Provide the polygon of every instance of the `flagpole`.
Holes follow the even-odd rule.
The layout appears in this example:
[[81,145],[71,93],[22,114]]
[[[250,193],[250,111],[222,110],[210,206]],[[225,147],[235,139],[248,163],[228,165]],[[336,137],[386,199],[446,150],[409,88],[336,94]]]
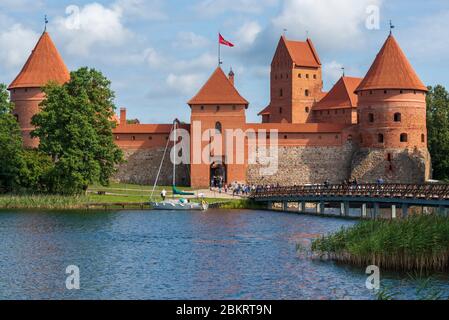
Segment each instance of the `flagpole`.
[[219,68],[221,64],[221,50],[220,37],[220,33],[219,31],[218,38],[218,64]]

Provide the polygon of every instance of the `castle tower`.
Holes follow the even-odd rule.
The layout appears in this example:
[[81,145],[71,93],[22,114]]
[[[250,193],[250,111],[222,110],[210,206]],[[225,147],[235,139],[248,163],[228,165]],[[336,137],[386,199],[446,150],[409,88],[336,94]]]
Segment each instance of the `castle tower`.
[[48,33],[44,32],[33,50],[26,63],[19,74],[8,88],[11,95],[11,100],[15,106],[14,113],[18,120],[22,131],[24,146],[28,148],[34,148],[38,147],[39,141],[30,137],[30,132],[34,129],[31,124],[31,120],[34,115],[39,112],[39,104],[45,99],[41,88],[51,81],[62,84],[70,80],[70,75],[66,66]]
[[[355,91],[358,96],[359,122],[361,152],[369,155],[365,164],[371,163],[370,173],[355,174],[358,178],[367,182],[372,182],[379,178],[392,182],[423,182],[429,178],[430,166],[430,159],[427,148],[426,107],[426,96],[427,88],[421,81],[398,44],[395,38],[390,34],[367,74]],[[354,165],[362,165],[359,158]]]
[[[245,163],[238,163],[237,159],[236,148],[233,147],[232,159],[228,159],[226,150],[227,146],[237,145],[237,141],[226,141],[226,130],[231,129],[236,130],[245,128],[246,122],[246,110],[249,104],[239,93],[234,85],[234,73],[231,72],[228,79],[220,67],[218,67],[209,79],[196,95],[188,103],[191,108],[191,183],[192,187],[209,187],[213,178],[217,177],[221,178],[223,183],[230,183],[236,181],[242,182],[246,181],[246,167]],[[211,150],[208,161],[204,161],[202,154],[212,140],[204,140],[204,135],[211,130],[221,132],[223,139],[222,148]]]
[[283,35],[279,42],[273,59],[271,65],[270,92],[271,96],[270,105],[258,114],[262,116],[262,122],[267,123],[306,123],[311,121],[311,110],[314,102],[320,100],[323,96],[323,87],[321,63],[318,55],[311,40],[309,38],[304,42],[287,40]]

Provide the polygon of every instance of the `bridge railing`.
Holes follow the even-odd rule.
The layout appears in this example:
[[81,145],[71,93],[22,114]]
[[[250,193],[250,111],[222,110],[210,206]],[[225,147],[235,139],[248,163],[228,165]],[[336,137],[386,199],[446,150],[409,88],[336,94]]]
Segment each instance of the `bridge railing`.
[[381,198],[416,199],[437,200],[449,200],[449,184],[360,184],[354,185],[343,184],[341,185],[310,185],[282,187],[259,187],[250,196],[255,199],[272,198],[278,198],[295,196],[304,197],[358,197]]

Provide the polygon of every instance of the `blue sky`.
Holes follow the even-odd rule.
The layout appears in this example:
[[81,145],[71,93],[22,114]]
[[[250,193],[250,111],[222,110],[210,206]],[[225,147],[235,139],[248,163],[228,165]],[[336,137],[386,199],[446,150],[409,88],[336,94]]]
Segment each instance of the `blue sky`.
[[[243,96],[250,101],[247,121],[260,122],[257,113],[269,103],[269,64],[283,29],[287,29],[286,36],[291,39],[304,40],[307,33],[314,42],[323,64],[325,89],[328,90],[341,74],[340,67],[345,66],[347,75],[363,77],[388,34],[388,23],[391,18],[395,26],[394,34],[424,83],[428,85],[442,84],[449,88],[449,42],[447,38],[449,31],[449,0],[412,1],[400,0],[134,0],[89,1],[33,0],[0,0],[0,82],[9,84],[21,68],[43,29],[43,18],[46,13],[49,19],[48,30],[71,71],[85,65],[98,69],[111,79],[116,95],[116,107],[128,107],[128,118],[137,118],[146,123],[169,122],[176,117],[189,122],[189,107],[185,104],[196,92],[217,66],[217,31],[221,32],[227,39],[235,43],[236,48],[222,48],[223,69],[227,72],[232,67],[236,74],[236,85]],[[373,7],[379,9],[379,29],[367,29],[366,24]]]

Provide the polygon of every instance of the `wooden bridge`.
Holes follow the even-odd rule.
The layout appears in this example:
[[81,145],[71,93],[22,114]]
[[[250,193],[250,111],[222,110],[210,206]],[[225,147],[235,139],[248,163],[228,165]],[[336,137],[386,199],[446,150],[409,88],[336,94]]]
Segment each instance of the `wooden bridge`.
[[[339,208],[338,214],[342,216],[350,216],[350,209],[361,209],[358,217],[367,218],[373,218],[385,216],[385,209],[389,209],[389,218],[408,217],[410,207],[422,212],[435,211],[446,214],[449,207],[449,184],[423,184],[419,185],[409,184],[346,184],[344,185],[315,185],[269,188],[270,187],[259,188],[251,194],[251,198],[257,202],[267,203],[269,209],[279,208],[284,211],[290,211],[294,210],[300,212],[307,212],[308,205],[313,204],[316,214],[325,214],[327,208]],[[397,210],[399,206],[400,215]]]

